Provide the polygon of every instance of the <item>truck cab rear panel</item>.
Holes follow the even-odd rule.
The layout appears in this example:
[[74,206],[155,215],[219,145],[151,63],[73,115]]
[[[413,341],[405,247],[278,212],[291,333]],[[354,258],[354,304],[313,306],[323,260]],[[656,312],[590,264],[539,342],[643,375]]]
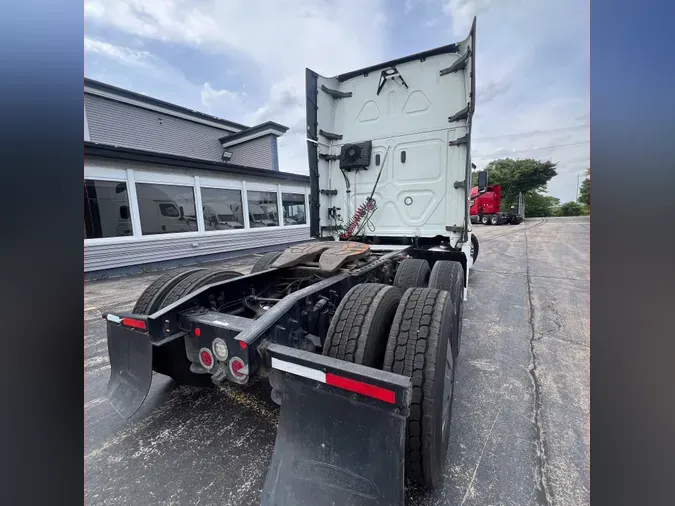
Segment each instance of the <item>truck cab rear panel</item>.
[[368,237],[449,237],[451,244],[466,240],[469,227],[468,210],[471,124],[475,101],[474,28],[465,41],[327,79],[312,70],[306,70],[307,102],[307,125],[312,201],[311,233],[315,237],[338,237],[359,208],[371,194],[378,205],[362,235]]

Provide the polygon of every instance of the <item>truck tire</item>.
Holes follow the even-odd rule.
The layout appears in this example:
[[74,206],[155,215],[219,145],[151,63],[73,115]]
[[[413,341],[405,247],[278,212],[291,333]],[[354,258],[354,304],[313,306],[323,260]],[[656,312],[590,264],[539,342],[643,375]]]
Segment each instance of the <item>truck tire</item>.
[[186,277],[193,273],[205,270],[202,268],[182,268],[172,270],[159,277],[147,287],[138,299],[132,310],[132,313],[146,315],[154,313],[159,307],[162,300],[172,288]]
[[479,252],[479,242],[477,237],[473,234],[471,236],[470,253],[474,264],[476,262]]
[[258,259],[253,266],[250,273],[260,272],[269,269],[271,264],[281,255],[281,252],[268,252]]
[[498,225],[499,223],[499,217],[496,215],[492,215],[490,219],[490,224],[493,225]]
[[483,225],[485,225],[489,224],[489,218],[487,216],[483,215],[480,220]]
[[[167,375],[180,384],[202,387],[213,387],[210,374],[197,374],[190,371],[191,363],[187,356],[184,339],[177,339],[158,347],[153,347],[153,370],[161,374]],[[200,271],[191,273],[174,286],[166,295],[160,303],[159,308],[166,307],[192,292],[206,285],[240,276],[239,272],[213,269],[200,269]]]
[[230,279],[241,276],[241,272],[212,269],[208,269],[203,271],[190,274],[182,280],[170,290],[162,301],[160,307],[166,307],[170,305],[194,291],[206,285]]
[[399,263],[394,280],[393,285],[398,288],[403,292],[409,288],[420,287],[426,287],[430,273],[430,269],[428,261],[423,259],[406,258]]
[[323,347],[323,354],[337,359],[381,369],[383,364],[385,350],[391,323],[401,298],[400,290],[392,286],[373,283],[363,283],[355,286],[347,292],[340,303],[331,321]]
[[434,487],[440,483],[448,446],[454,385],[454,360],[447,336],[456,331],[452,303],[449,292],[425,288],[415,288],[405,291],[395,314],[385,353],[384,370],[412,378],[412,396],[407,426],[405,475],[417,484]]
[[451,295],[451,299],[454,306],[457,332],[451,336],[451,343],[453,354],[453,359],[457,357],[460,347],[463,312],[464,269],[460,263],[455,261],[437,261],[432,269],[429,281],[428,288],[448,291]]

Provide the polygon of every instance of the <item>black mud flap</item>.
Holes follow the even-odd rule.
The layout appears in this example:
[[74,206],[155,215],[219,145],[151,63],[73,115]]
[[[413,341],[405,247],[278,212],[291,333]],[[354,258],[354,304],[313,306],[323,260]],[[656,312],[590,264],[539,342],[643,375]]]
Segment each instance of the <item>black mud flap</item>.
[[135,414],[143,403],[149,391],[152,379],[152,345],[148,334],[129,329],[114,323],[108,322],[108,348],[111,370],[111,376],[107,388],[108,399],[119,414],[125,418],[129,418]]
[[409,409],[411,387],[409,378],[277,345],[270,345],[265,354],[277,377],[274,383],[280,387],[281,410],[274,452],[262,493],[261,506],[321,506],[326,505],[353,506],[380,505],[395,506],[404,504],[404,470],[406,421]]

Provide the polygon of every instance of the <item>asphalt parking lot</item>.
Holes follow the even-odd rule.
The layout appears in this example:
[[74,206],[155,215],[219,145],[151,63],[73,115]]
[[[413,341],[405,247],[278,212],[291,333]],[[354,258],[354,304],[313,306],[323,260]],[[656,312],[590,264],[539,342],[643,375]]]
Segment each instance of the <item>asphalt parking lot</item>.
[[[408,505],[581,505],[590,503],[589,406],[589,304],[589,219],[579,218],[530,219],[518,226],[474,226],[480,242],[480,255],[471,276],[469,298],[465,305],[462,347],[458,358],[450,444],[443,486],[428,493],[409,485],[406,492]],[[161,273],[88,282],[85,287],[85,503],[91,505],[257,505],[274,443],[278,410],[269,398],[269,389],[263,381],[249,390],[205,391],[177,385],[168,378],[156,374],[147,401],[131,420],[122,420],[104,397],[110,370],[102,311],[129,310],[145,287]],[[215,264],[247,274],[256,257],[248,257]]]

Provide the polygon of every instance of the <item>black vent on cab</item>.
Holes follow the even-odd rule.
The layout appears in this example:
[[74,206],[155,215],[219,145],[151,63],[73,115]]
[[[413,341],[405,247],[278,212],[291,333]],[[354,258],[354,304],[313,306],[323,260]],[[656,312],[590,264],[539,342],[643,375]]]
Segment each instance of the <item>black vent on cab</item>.
[[340,168],[346,170],[367,168],[370,164],[372,147],[372,142],[370,141],[360,143],[348,144],[341,146],[340,159]]

